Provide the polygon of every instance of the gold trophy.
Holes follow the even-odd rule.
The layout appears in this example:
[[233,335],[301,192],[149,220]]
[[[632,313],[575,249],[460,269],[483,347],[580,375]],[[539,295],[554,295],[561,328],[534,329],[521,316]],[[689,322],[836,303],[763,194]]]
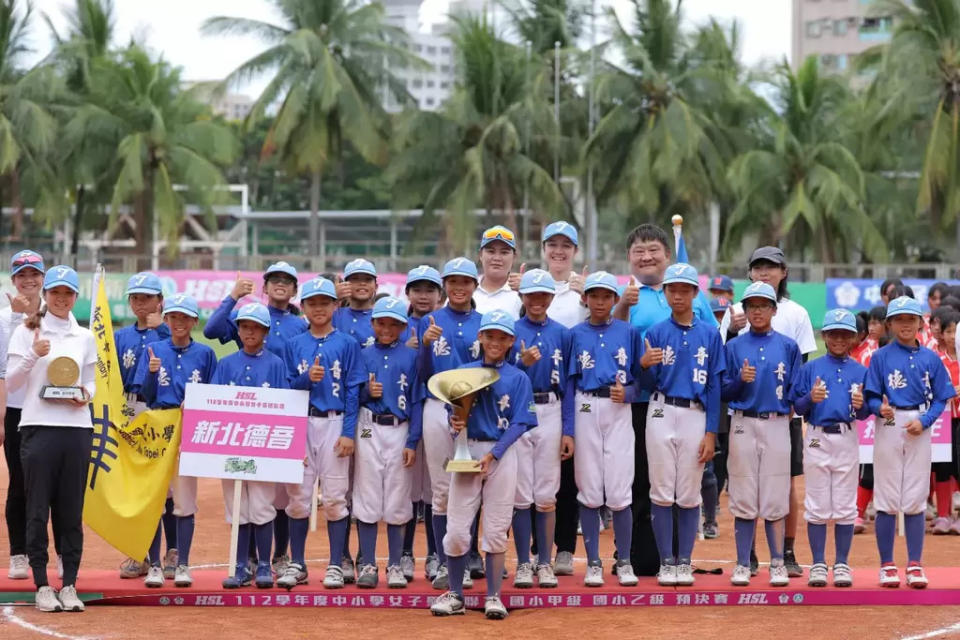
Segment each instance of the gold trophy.
[[[433,375],[428,381],[428,389],[437,398],[453,407],[454,414],[466,421],[477,393],[481,390],[495,383],[500,377],[496,370],[485,367],[454,369]],[[454,457],[446,463],[445,470],[449,472],[480,472],[480,464],[470,456],[467,440],[467,429],[463,428],[456,437]]]
[[72,358],[68,356],[61,356],[50,361],[47,370],[47,376],[50,384],[42,387],[40,397],[47,400],[59,400],[63,399],[78,400],[83,399],[83,390],[77,385],[80,375],[80,368],[78,363]]

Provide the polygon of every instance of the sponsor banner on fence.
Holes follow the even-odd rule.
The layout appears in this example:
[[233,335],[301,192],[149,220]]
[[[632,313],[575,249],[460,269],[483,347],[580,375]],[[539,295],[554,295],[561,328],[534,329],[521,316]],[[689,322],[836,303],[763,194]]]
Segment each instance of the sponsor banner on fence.
[[[932,457],[932,462],[950,462],[952,457],[951,440],[951,419],[950,412],[948,408],[934,423],[931,427]],[[873,464],[873,452],[876,424],[879,419],[875,416],[871,416],[867,419],[856,423],[859,437],[859,456],[861,464]],[[888,426],[884,428],[899,428],[892,426]]]
[[186,385],[180,460],[180,475],[273,482],[298,483],[303,480],[303,462],[306,450],[307,412],[309,396],[306,391],[191,383]]
[[[827,308],[843,307],[852,310],[868,310],[876,306],[882,305],[880,293],[880,286],[883,281],[879,279],[843,279],[827,278],[826,283]],[[930,311],[927,302],[927,293],[931,285],[939,281],[931,279],[904,279],[903,283],[912,289],[916,300],[920,301],[925,312]],[[957,284],[957,281],[949,280],[948,284]]]

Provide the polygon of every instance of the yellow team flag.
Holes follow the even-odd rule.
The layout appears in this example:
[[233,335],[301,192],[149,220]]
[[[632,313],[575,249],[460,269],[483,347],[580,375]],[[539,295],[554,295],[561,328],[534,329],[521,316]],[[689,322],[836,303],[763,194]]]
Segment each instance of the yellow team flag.
[[132,421],[126,403],[113,336],[113,328],[102,268],[98,268],[94,289],[95,295],[90,324],[97,345],[96,390],[91,406],[94,433],[83,515],[84,521],[107,542],[127,556],[136,559],[145,558],[163,511],[169,485],[175,472],[180,441],[181,411],[176,409],[144,412]]

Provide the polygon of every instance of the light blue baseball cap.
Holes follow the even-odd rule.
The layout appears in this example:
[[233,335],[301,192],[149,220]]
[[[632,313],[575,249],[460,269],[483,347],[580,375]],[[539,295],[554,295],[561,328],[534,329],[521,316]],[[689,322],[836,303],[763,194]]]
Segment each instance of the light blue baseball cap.
[[372,313],[372,319],[383,318],[390,318],[401,322],[407,325],[408,321],[406,313],[406,307],[401,299],[390,296],[382,298],[375,303]]
[[243,305],[239,310],[236,317],[236,321],[246,320],[255,322],[269,329],[271,325],[271,321],[269,311],[266,306],[261,303],[256,302]]
[[272,274],[277,273],[281,273],[292,277],[295,281],[298,280],[298,274],[295,268],[285,261],[279,261],[269,266],[265,271],[263,275],[264,279],[265,279]]
[[922,316],[922,311],[920,303],[914,299],[908,296],[900,296],[889,303],[887,308],[886,317],[888,319],[897,315],[911,315]]
[[772,286],[763,282],[754,282],[749,285],[742,294],[740,301],[741,303],[750,298],[761,298],[777,303],[776,293]]
[[576,227],[569,223],[564,221],[557,221],[547,225],[542,232],[542,242],[545,242],[552,237],[557,235],[561,235],[569,239],[573,244],[578,246],[578,233]]
[[516,241],[514,233],[509,229],[501,225],[497,225],[487,229],[483,232],[480,247],[481,249],[493,242],[498,241],[502,242],[512,249],[516,250]]
[[478,281],[478,272],[476,264],[468,258],[462,257],[452,259],[445,264],[442,273],[442,279],[452,276],[466,276]]
[[499,330],[515,337],[515,322],[512,316],[504,311],[496,310],[488,312],[482,316],[480,323],[479,331],[490,330]]
[[521,279],[519,290],[519,294],[546,293],[554,294],[556,289],[556,285],[554,280],[550,273],[541,269],[534,269],[524,273]]
[[607,289],[619,295],[617,279],[614,275],[604,271],[598,271],[587,276],[584,286],[584,293],[595,288],[602,288]]
[[195,298],[187,294],[179,293],[164,300],[164,315],[174,312],[182,313],[193,318],[198,318],[199,314],[199,309],[198,304]]
[[344,270],[344,281],[354,275],[363,274],[376,278],[377,276],[377,272],[375,267],[372,262],[361,258],[358,258],[347,263]]
[[79,293],[79,282],[77,272],[72,268],[66,265],[58,265],[48,270],[45,274],[43,285],[43,290],[46,291],[58,286],[66,286],[76,293]]
[[127,284],[126,295],[138,294],[157,295],[162,295],[162,285],[158,276],[150,272],[140,272],[130,277]]
[[839,308],[828,311],[825,316],[822,326],[822,331],[837,330],[844,330],[857,333],[857,328],[855,316],[849,311],[845,309]]
[[44,262],[42,257],[38,252],[27,249],[18,252],[11,257],[11,276],[16,274],[26,268],[32,268],[38,270],[41,274],[45,272]]
[[336,288],[333,282],[325,278],[318,277],[309,281],[303,285],[300,296],[301,300],[305,300],[311,297],[321,295],[329,297],[337,300]]
[[435,268],[427,265],[421,265],[409,271],[407,275],[406,287],[410,286],[414,283],[424,281],[431,282],[439,287],[443,285],[440,274]]
[[664,285],[679,283],[692,285],[699,288],[699,282],[697,270],[692,266],[686,263],[676,263],[666,268],[664,279],[662,283]]

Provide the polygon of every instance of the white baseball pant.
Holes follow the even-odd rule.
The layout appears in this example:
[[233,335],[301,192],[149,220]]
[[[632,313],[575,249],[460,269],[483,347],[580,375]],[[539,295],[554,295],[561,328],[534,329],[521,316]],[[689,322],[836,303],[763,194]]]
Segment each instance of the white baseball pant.
[[767,419],[745,417],[739,410],[732,415],[729,435],[728,478],[729,510],[737,518],[752,520],[759,518],[767,520],[779,520],[789,513],[790,472],[790,446],[789,417],[774,416]]
[[803,452],[805,493],[804,504],[806,521],[815,524],[825,524],[831,520],[840,525],[854,524],[857,514],[856,496],[859,477],[859,445],[856,427],[846,429],[841,433],[826,433],[818,426],[807,424]]
[[403,467],[403,454],[408,434],[408,422],[402,422],[395,426],[374,424],[370,409],[361,408],[358,423],[358,436],[356,441],[353,490],[353,514],[360,522],[373,523],[383,521],[392,525],[406,524],[412,518],[412,505],[410,499],[411,469]]
[[[239,525],[247,524],[262,525],[272,522],[276,516],[276,509],[273,504],[276,491],[276,483],[268,482],[243,481],[239,511]],[[222,487],[225,506],[227,523],[232,523],[234,480],[228,479],[222,479]]]
[[286,512],[289,517],[298,519],[309,518],[312,508],[311,501],[314,487],[319,479],[321,499],[321,508],[326,521],[338,521],[348,516],[347,502],[346,497],[349,484],[350,457],[338,457],[335,446],[342,433],[342,415],[326,417],[310,417],[308,421],[307,444],[307,464],[305,468],[303,481],[299,484],[286,484],[289,500]]
[[174,505],[173,515],[180,517],[187,517],[196,514],[198,509],[197,500],[198,490],[197,477],[185,476],[177,475],[173,480],[172,490]]
[[560,485],[560,451],[562,434],[561,413],[561,401],[554,396],[548,404],[536,405],[538,426],[524,433],[511,447],[517,449],[517,489],[515,506],[519,509],[526,509],[535,504],[537,511],[544,512],[554,511],[556,503],[556,495]]
[[633,454],[635,439],[632,423],[631,404],[615,403],[611,400],[577,392],[576,396],[575,435],[576,446],[574,452],[575,481],[578,489],[577,501],[589,508],[598,508],[605,505],[615,511],[631,506],[635,463]]
[[446,462],[454,456],[455,443],[449,425],[449,418],[445,404],[438,399],[428,398],[424,404],[422,433],[426,462],[431,485],[433,515],[443,515],[448,513],[448,495],[450,490],[451,474],[445,471]]
[[645,444],[648,458],[651,502],[661,506],[669,506],[675,503],[684,509],[698,507],[701,502],[701,486],[704,464],[698,461],[699,449],[706,430],[706,414],[698,408],[686,408],[665,404],[663,393],[654,393],[648,406],[645,436]]
[[[480,549],[487,553],[505,553],[507,546],[507,534],[512,522],[516,488],[517,460],[516,452],[511,445],[499,460],[494,460],[487,475],[473,472],[452,473],[449,497],[449,509],[447,513],[447,532],[443,539],[444,552],[449,556],[461,556],[467,554],[470,549],[472,523],[482,502]],[[468,445],[471,457],[478,460],[492,449],[496,442],[469,440]]]
[[929,488],[932,456],[931,429],[926,429],[918,436],[910,435],[904,428],[907,423],[920,417],[920,411],[904,411],[897,409],[895,413],[894,424],[888,424],[884,418],[878,418],[875,433],[873,461],[874,467],[874,503],[877,510],[892,514],[903,512],[906,516],[920,513],[925,510]]
[[430,476],[427,464],[423,439],[422,436],[417,446],[415,463],[411,469],[411,502],[423,502],[432,506],[432,493]]

